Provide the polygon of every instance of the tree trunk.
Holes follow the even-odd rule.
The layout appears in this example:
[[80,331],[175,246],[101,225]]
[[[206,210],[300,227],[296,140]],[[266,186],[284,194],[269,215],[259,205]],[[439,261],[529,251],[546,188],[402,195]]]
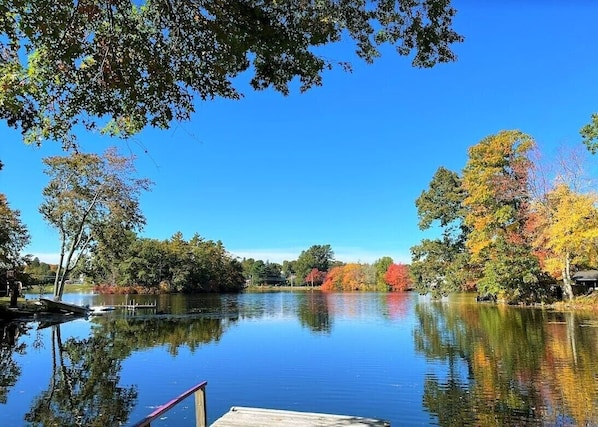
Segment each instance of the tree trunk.
[[573,299],[572,282],[570,272],[570,258],[568,252],[565,257],[565,263],[562,274],[563,280],[563,287],[564,293],[569,301]]

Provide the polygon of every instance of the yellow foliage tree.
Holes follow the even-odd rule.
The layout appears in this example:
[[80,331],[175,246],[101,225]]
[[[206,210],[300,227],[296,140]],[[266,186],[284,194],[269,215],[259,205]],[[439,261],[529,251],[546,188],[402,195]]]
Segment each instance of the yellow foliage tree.
[[465,225],[469,228],[466,244],[471,256],[471,263],[478,266],[476,284],[478,291],[483,294],[492,294],[506,300],[524,302],[535,302],[545,297],[539,284],[541,273],[538,260],[532,252],[531,239],[526,230],[530,217],[530,175],[533,165],[528,155],[535,145],[534,140],[528,135],[516,130],[504,131],[487,137],[469,149],[469,159],[463,171],[462,185],[466,195],[463,204],[465,211]]
[[598,201],[598,195],[591,193],[585,194],[577,193],[565,184],[559,184],[551,192],[546,195],[547,206],[545,210],[545,226],[541,237],[545,239],[547,247],[550,251],[546,259],[546,268],[550,271],[560,271],[562,278],[565,293],[570,300],[573,296],[572,289],[571,271],[573,266],[580,265],[595,264],[598,260],[597,246],[598,242],[598,209],[595,205]]
[[463,186],[467,195],[464,201],[466,209],[465,223],[471,228],[467,244],[475,261],[483,260],[483,253],[492,247],[499,233],[511,235],[520,233],[525,220],[527,200],[529,199],[528,174],[531,167],[530,161],[526,155],[534,146],[534,141],[530,136],[518,131],[502,131],[497,134],[489,136],[469,149],[469,159],[463,173]]

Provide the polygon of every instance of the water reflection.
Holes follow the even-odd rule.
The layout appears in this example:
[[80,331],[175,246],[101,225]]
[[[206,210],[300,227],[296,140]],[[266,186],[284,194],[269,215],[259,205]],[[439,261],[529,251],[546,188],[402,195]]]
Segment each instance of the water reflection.
[[571,313],[561,314],[532,309],[522,309],[480,304],[446,303],[420,303],[415,309],[419,326],[414,332],[415,350],[440,363],[447,369],[431,373],[425,378],[423,404],[437,418],[441,426],[464,425],[544,425],[548,423],[562,425],[598,425],[597,352],[596,345],[598,338],[595,327],[586,326],[589,320]]
[[187,317],[164,316],[119,318],[110,316],[94,319],[94,335],[104,335],[112,337],[115,354],[120,358],[124,358],[134,351],[160,346],[166,347],[171,355],[176,355],[181,347],[188,348],[193,352],[201,345],[220,340],[229,324],[230,319],[196,316],[192,315]]
[[13,357],[17,354],[25,354],[26,344],[20,340],[21,336],[26,333],[29,327],[23,323],[13,322],[0,323],[0,404],[5,404],[7,401],[7,396],[9,391],[16,383],[21,373],[21,368]]
[[25,420],[31,425],[54,426],[108,426],[119,425],[128,419],[130,413],[136,402],[137,391],[134,386],[124,387],[119,384],[120,380],[121,360],[114,352],[114,341],[111,335],[96,334],[86,339],[69,338],[63,343],[61,335],[61,325],[53,325],[52,330],[52,373],[48,388],[35,398],[31,409],[25,416]]
[[327,298],[327,295],[319,292],[310,292],[299,295],[298,302],[297,316],[302,326],[307,328],[314,332],[321,333],[330,333],[332,326],[332,319]]
[[[220,415],[235,403],[249,406],[298,405],[294,409],[352,413],[362,404],[363,413],[393,420],[393,425],[417,424],[462,425],[598,425],[598,324],[595,317],[472,303],[454,300],[434,304],[411,294],[364,293],[330,294],[309,291],[233,295],[157,296],[157,312],[117,312],[104,316],[58,325],[9,323],[0,326],[0,419],[9,414],[9,425],[71,426],[128,424],[148,414],[149,409],[170,399],[191,381],[210,380],[209,414]],[[358,389],[375,398],[355,400],[353,391]],[[88,304],[119,304],[118,300],[90,300]],[[169,415],[171,425],[180,425],[174,415]]]

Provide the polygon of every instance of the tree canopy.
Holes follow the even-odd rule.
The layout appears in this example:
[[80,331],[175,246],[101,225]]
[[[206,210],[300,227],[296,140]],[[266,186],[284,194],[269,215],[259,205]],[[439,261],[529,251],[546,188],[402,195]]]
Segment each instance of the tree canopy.
[[419,244],[411,248],[412,258],[410,273],[414,280],[415,289],[422,294],[431,292],[435,295],[445,294],[455,291],[465,289],[470,278],[466,267],[469,263],[469,254],[465,246],[467,232],[467,228],[464,224],[465,211],[463,205],[466,194],[462,186],[462,179],[458,174],[440,166],[434,175],[428,189],[422,192],[415,203],[417,208],[419,220],[419,226],[421,230],[428,230],[434,225],[439,226],[442,231],[442,237],[433,240],[425,239]]
[[427,230],[437,222],[442,237],[433,240],[425,239],[418,245],[411,248],[412,260],[410,271],[416,289],[422,293],[442,294],[475,287],[480,294],[495,296],[509,302],[531,302],[546,301],[559,296],[555,286],[556,280],[563,280],[563,291],[569,298],[573,298],[572,273],[595,266],[598,259],[596,244],[598,237],[598,211],[596,207],[597,195],[591,191],[582,192],[586,181],[579,159],[575,153],[559,160],[558,170],[547,175],[546,165],[534,163],[531,157],[536,147],[532,137],[519,131],[511,130],[488,136],[469,149],[467,162],[460,176],[441,167],[433,177],[429,187],[416,201],[421,229]]
[[583,142],[591,153],[594,154],[598,151],[598,113],[591,114],[590,122],[585,125],[580,129],[580,133],[582,137]]
[[45,140],[58,140],[68,148],[75,143],[74,129],[79,126],[126,138],[148,126],[168,128],[172,122],[188,120],[194,111],[194,98],[211,99],[218,97],[239,99],[242,95],[234,78],[251,69],[250,85],[256,90],[272,88],[284,94],[289,93],[289,83],[297,79],[302,91],[322,84],[322,72],[335,66],[351,68],[345,61],[335,63],[317,51],[318,47],[349,39],[354,40],[357,55],[368,63],[380,55],[379,47],[384,44],[394,45],[399,55],[412,56],[412,66],[425,67],[456,60],[450,46],[464,39],[452,29],[452,20],[456,13],[449,0],[427,0],[321,1],[197,0],[180,1],[162,0],[80,0],[75,2],[59,0],[8,0],[0,3],[0,119],[21,131],[26,142],[40,143]]
[[23,258],[21,252],[30,240],[30,236],[26,227],[22,222],[20,218],[20,211],[11,209],[5,195],[0,192],[0,271],[10,269],[14,269],[23,262]]
[[55,298],[61,298],[66,278],[76,264],[79,257],[89,249],[92,242],[102,242],[105,235],[115,236],[142,226],[146,222],[139,207],[139,197],[141,192],[148,189],[152,183],[148,180],[136,178],[132,158],[122,157],[113,149],[109,149],[104,155],[76,153],[66,156],[55,156],[44,159],[47,174],[51,179],[43,191],[44,201],[40,207],[40,212],[45,220],[59,232],[61,241],[60,260],[56,274],[54,294]]
[[314,268],[321,272],[327,272],[334,260],[334,252],[329,244],[326,245],[313,245],[306,250],[302,251],[295,263],[295,269],[298,280],[302,283],[308,282],[307,277]]
[[547,270],[555,276],[561,276],[565,295],[571,300],[573,297],[572,283],[573,267],[578,266],[594,266],[598,261],[598,255],[595,242],[598,238],[598,209],[596,205],[598,201],[597,195],[593,193],[585,194],[575,192],[564,183],[560,183],[545,196],[544,204],[536,203],[536,212],[540,219],[538,226],[539,234],[539,241],[545,250],[544,262]]

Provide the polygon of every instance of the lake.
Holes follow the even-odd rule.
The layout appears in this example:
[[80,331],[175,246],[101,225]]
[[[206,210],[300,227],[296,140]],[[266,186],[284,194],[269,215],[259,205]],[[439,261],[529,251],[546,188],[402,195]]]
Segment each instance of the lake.
[[[157,311],[118,312],[54,325],[45,323],[3,324],[0,348],[0,424],[8,426],[106,426],[131,424],[197,383],[206,380],[208,423],[212,423],[234,405],[343,414],[385,419],[395,426],[438,425],[442,426],[573,425],[598,426],[598,316],[476,303],[473,295],[460,295],[438,302],[412,293],[321,293],[317,291],[249,293],[234,295],[193,295],[133,296],[140,303],[157,302]],[[190,397],[151,426],[194,426],[194,401]],[[124,296],[66,294],[65,301],[91,305],[124,303]]]

